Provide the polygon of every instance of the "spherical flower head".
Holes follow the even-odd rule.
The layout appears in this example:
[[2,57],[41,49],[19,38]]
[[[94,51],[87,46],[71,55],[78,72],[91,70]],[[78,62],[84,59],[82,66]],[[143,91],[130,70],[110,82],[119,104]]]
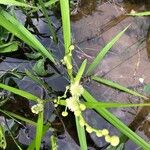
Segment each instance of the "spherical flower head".
[[83,95],[84,90],[82,86],[83,85],[81,85],[77,83],[73,83],[73,85],[72,83],[70,87],[70,91],[73,97],[74,96],[79,96],[77,97],[81,96],[82,93]]
[[120,141],[118,136],[112,136],[110,139],[110,144],[113,146],[117,146],[118,145]]
[[103,136],[101,131],[99,130],[97,131],[96,132],[96,136],[98,137],[102,137]]
[[67,99],[66,98],[66,102],[68,109],[69,109],[73,112],[80,110],[79,109],[79,104],[75,97],[71,97]]
[[83,111],[87,108],[86,107],[85,105],[80,103],[79,105],[82,112]]
[[64,117],[68,116],[68,112],[67,111],[63,111],[62,114],[63,118]]
[[103,129],[102,131],[102,135],[104,135],[104,136],[109,134],[109,131],[107,129]]
[[88,133],[92,133],[93,131],[92,127],[88,126],[87,125],[86,130]]
[[105,136],[105,141],[109,143],[110,143],[111,139],[112,138],[108,135]]
[[31,107],[31,111],[35,114],[40,114],[38,113],[43,111],[43,104],[37,103],[39,104],[34,105]]

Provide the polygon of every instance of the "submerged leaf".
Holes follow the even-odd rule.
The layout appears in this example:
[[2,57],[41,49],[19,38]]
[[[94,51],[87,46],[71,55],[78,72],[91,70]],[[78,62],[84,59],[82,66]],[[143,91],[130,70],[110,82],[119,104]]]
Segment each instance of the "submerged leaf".
[[13,52],[18,50],[18,47],[19,43],[17,42],[11,42],[6,44],[0,45],[0,53],[4,53]]
[[33,69],[36,73],[37,75],[41,76],[45,76],[49,73],[45,70],[44,63],[45,65],[45,59],[40,59],[40,61],[39,59],[35,65],[34,65]]

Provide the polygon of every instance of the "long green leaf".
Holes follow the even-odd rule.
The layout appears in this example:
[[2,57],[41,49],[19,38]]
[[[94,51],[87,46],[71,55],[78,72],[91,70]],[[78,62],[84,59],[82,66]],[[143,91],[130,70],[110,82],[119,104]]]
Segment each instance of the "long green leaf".
[[80,149],[83,150],[87,150],[87,145],[86,138],[85,131],[84,127],[81,127],[79,123],[79,118],[77,117],[75,117],[77,130],[79,141],[80,145]]
[[57,43],[57,39],[56,34],[52,25],[52,23],[50,17],[49,17],[46,9],[44,4],[43,0],[38,0],[41,7],[43,13],[46,19],[51,33],[55,43]]
[[150,15],[150,11],[145,11],[147,12],[136,12],[132,13],[132,12],[129,14],[126,15],[137,16],[146,16]]
[[0,108],[0,112],[1,112],[10,117],[14,119],[15,121],[14,117],[15,118],[19,120],[23,121],[31,125],[36,126],[36,122],[33,121],[23,117],[14,113],[4,110],[1,110]]
[[[37,138],[33,139],[29,146],[28,146],[27,150],[35,150],[35,147],[36,139]],[[47,131],[50,127],[49,125],[44,125],[43,130],[42,136],[44,136]]]
[[35,146],[36,144],[36,150],[40,150],[40,147],[43,133],[43,118],[44,116],[43,111],[39,113],[38,118],[36,132],[36,141]]
[[109,86],[117,89],[127,93],[131,94],[135,96],[141,97],[145,99],[149,99],[147,97],[135,91],[129,89],[125,87],[120,85],[120,84],[112,82],[114,81],[104,79],[100,77],[94,76],[93,76],[90,78],[98,82]]
[[20,2],[19,2],[15,0],[0,0],[0,4],[7,5],[9,5],[10,7],[10,5],[23,7],[36,8],[36,7],[30,5]]
[[16,36],[22,40],[30,46],[37,50],[38,51],[44,56],[48,58],[53,62],[55,62],[55,61],[51,53],[47,51],[47,50],[35,37],[35,36],[30,33],[21,23],[8,13],[5,11],[1,9],[0,12],[0,25]]
[[[150,148],[150,144],[145,141],[139,136],[135,133],[122,122],[115,116],[106,109],[104,108],[96,108],[95,110],[102,116],[107,120],[119,130],[125,135],[128,137],[134,142],[145,150],[149,150]],[[87,90],[84,90],[83,96],[87,102],[94,102],[96,101],[94,97],[92,95],[91,96]]]
[[63,32],[64,42],[65,50],[65,54],[68,54],[69,52],[69,48],[71,44],[71,34],[70,23],[70,19],[69,4],[69,0],[60,0],[61,14],[62,18]]
[[80,82],[80,78],[81,79],[85,69],[87,63],[87,59],[85,59],[82,63],[79,70],[78,71],[78,72],[75,78],[75,82]]
[[120,108],[124,107],[122,108],[127,107],[141,107],[148,106],[146,107],[150,106],[150,103],[146,103],[136,104],[130,104],[118,103],[114,103],[100,102],[85,102],[84,104],[89,108],[94,108],[92,109],[99,108]]
[[93,61],[90,65],[88,69],[87,70],[86,75],[91,75],[91,74],[93,71],[102,60],[107,53],[111,48],[119,39],[124,33],[128,28],[130,26],[127,26],[124,30],[119,33],[105,46],[96,56]]
[[21,96],[26,98],[30,100],[37,101],[38,97],[35,96],[30,93],[24,91],[19,89],[14,88],[10,86],[0,83],[0,88],[7,90]]

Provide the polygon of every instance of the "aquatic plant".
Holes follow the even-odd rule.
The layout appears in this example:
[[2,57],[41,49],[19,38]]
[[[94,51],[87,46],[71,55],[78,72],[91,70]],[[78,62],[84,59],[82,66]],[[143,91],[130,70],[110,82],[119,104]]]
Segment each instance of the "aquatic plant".
[[[108,129],[97,129],[88,124],[82,113],[87,109],[92,109],[94,110],[119,130],[122,134],[130,139],[134,142],[141,147],[146,150],[150,149],[150,144],[145,141],[122,122],[106,108],[119,107],[150,106],[150,103],[138,104],[105,103],[97,100],[84,88],[84,86],[81,81],[83,77],[89,77],[95,81],[109,86],[132,95],[147,99],[147,97],[137,92],[127,88],[119,84],[101,77],[93,75],[93,71],[102,60],[110,49],[120,38],[129,27],[127,27],[116,35],[111,41],[107,43],[105,47],[99,51],[91,64],[87,68],[87,60],[83,61],[77,73],[75,73],[73,69],[74,67],[72,62],[74,46],[71,40],[70,11],[69,13],[69,0],[59,0],[60,4],[62,24],[64,43],[65,54],[64,55],[63,60],[56,60],[53,54],[49,51],[39,42],[35,36],[28,31],[10,12],[5,11],[3,7],[4,6],[0,7],[0,25],[11,33],[18,38],[38,52],[38,56],[42,57],[42,63],[37,66],[44,68],[43,60],[48,58],[50,62],[57,66],[58,63],[62,64],[67,70],[68,77],[69,83],[66,87],[66,90],[62,96],[55,95],[55,98],[45,99],[40,98],[28,92],[10,86],[0,82],[0,88],[8,91],[18,95],[36,103],[31,108],[32,113],[38,116],[37,123],[29,119],[24,117],[8,111],[2,108],[1,107],[0,112],[13,119],[17,122],[17,120],[23,121],[27,123],[36,127],[36,133],[35,138],[28,147],[28,150],[34,149],[39,150],[41,145],[42,138],[50,127],[52,125],[48,123],[44,124],[44,107],[48,101],[51,101],[55,107],[61,106],[65,106],[65,110],[61,112],[63,117],[67,117],[71,111],[73,112],[75,117],[78,136],[81,150],[87,150],[87,146],[85,130],[89,133],[95,133],[99,137],[105,136],[105,141],[116,147],[120,147],[125,142],[124,140],[120,141],[117,135],[110,136],[111,131],[108,131]],[[49,4],[45,3],[41,0],[39,0],[39,6],[28,5],[24,3],[13,0],[3,0],[0,4],[7,5],[11,5],[15,6],[24,7],[27,9],[32,9],[31,12],[35,12],[41,9],[44,15],[48,22],[49,27],[54,40],[57,44],[57,39],[55,33],[48,16],[45,8],[55,3],[57,0],[51,0]],[[25,75],[29,77],[34,81],[43,87],[48,91],[50,91],[50,85],[48,85],[38,78],[38,77],[26,70]],[[4,127],[0,124],[0,147],[4,149],[6,148],[6,143],[4,131]],[[3,43],[3,48],[8,48],[3,52],[10,52],[12,48],[10,45],[14,44],[12,40],[11,42],[7,43]],[[52,149],[57,149],[57,141],[53,134],[51,140]],[[18,148],[18,149],[22,149],[13,136],[10,131],[11,136]],[[16,46],[13,51],[17,50]],[[17,76],[19,74],[13,73]]]

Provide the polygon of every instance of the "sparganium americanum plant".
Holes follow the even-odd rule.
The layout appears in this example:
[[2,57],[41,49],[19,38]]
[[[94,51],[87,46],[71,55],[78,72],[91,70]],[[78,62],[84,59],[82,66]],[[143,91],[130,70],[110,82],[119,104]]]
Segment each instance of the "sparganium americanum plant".
[[[107,43],[105,47],[98,52],[92,63],[87,68],[87,60],[85,59],[82,63],[76,75],[73,69],[74,67],[72,61],[73,56],[72,51],[74,50],[74,46],[71,40],[70,11],[69,13],[69,0],[53,0],[45,2],[40,0],[37,6],[28,5],[22,2],[14,0],[1,0],[0,4],[16,7],[14,6],[25,8],[25,10],[32,9],[29,13],[35,12],[41,10],[43,13],[48,23],[49,28],[55,43],[57,43],[57,38],[52,25],[51,20],[47,13],[47,7],[49,7],[57,2],[61,3],[60,4],[61,14],[64,43],[65,54],[63,60],[59,60],[67,69],[68,76],[70,83],[66,86],[66,90],[63,96],[59,96],[49,101],[53,101],[55,108],[59,105],[65,106],[65,110],[61,113],[63,117],[67,117],[70,111],[74,113],[79,141],[81,150],[88,150],[87,146],[85,130],[89,133],[95,133],[99,137],[104,136],[106,142],[110,143],[111,146],[116,146],[116,150],[122,143],[125,143],[127,138],[124,140],[119,141],[119,135],[110,135],[108,129],[97,129],[88,124],[84,118],[83,114],[86,109],[93,109],[121,132],[123,136],[127,137],[145,150],[149,150],[150,146],[147,142],[134,132],[107,109],[113,107],[125,107],[146,106],[150,106],[150,103],[138,104],[106,103],[101,101],[97,101],[83,86],[81,80],[83,77],[90,76],[92,80],[104,84],[132,95],[147,99],[147,97],[135,91],[131,90],[112,81],[93,75],[93,71],[102,60],[105,56],[109,50],[119,39],[129,27],[128,26],[122,31],[115,36],[111,41]],[[17,122],[17,120],[25,122],[36,127],[36,132],[35,139],[29,144],[28,149],[29,150],[33,149],[40,150],[42,138],[52,125],[48,123],[44,124],[44,107],[47,101],[36,96],[28,92],[0,83],[0,88],[6,90],[23,97],[31,101],[34,101],[36,104],[31,107],[31,111],[38,116],[37,123],[31,120],[0,108],[0,112],[13,119]],[[1,7],[0,8],[0,25],[11,33],[12,35],[17,37],[29,46],[36,50],[43,58],[48,58],[50,62],[54,63],[55,66],[58,60],[55,60],[52,54],[36,39],[34,35],[29,32],[15,17]],[[27,76],[40,85],[46,89],[50,87],[46,84],[36,76],[26,70],[25,72]],[[5,135],[2,124],[0,127],[0,147],[4,149],[7,147],[6,144]],[[57,149],[57,139],[56,141],[53,134],[51,140],[52,149]],[[11,133],[11,135],[14,141],[18,148],[18,149],[22,149],[21,147],[15,139]],[[67,93],[71,93],[68,98]],[[8,47],[7,50],[8,53]]]

